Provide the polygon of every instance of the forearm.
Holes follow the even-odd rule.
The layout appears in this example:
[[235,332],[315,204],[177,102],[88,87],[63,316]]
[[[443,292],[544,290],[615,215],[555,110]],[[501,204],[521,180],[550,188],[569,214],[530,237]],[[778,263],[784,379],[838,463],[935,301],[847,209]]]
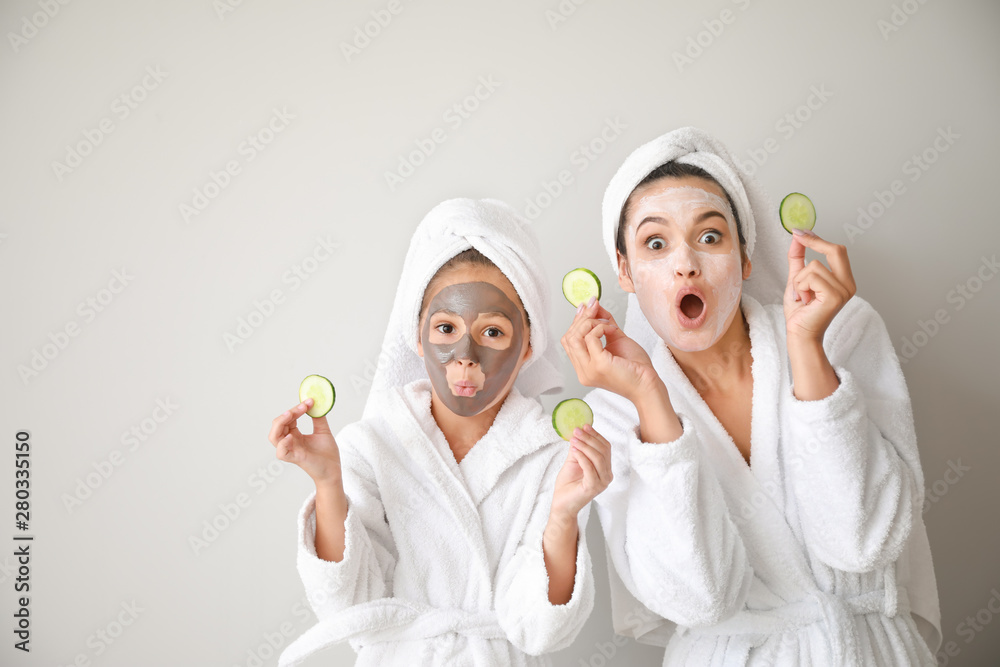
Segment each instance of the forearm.
[[668,392],[663,382],[659,380],[652,391],[645,391],[631,398],[639,417],[639,433],[641,441],[649,443],[665,443],[672,442],[681,436],[683,429],[680,421],[670,401]]
[[841,383],[830,396],[820,400],[790,402],[788,450],[789,472],[797,498],[807,544],[829,565],[848,571],[868,571],[895,559],[909,532],[913,515],[919,511],[919,482],[902,452],[915,451],[915,437],[908,419],[909,407],[905,400],[867,402],[854,374],[838,364]]
[[543,534],[543,558],[549,580],[548,597],[552,605],[565,605],[572,597],[575,578],[579,531],[576,517],[562,517],[551,514]]
[[315,540],[316,553],[319,558],[333,562],[339,562],[343,560],[345,548],[346,522],[348,507],[347,498],[340,480],[327,483],[317,483],[315,503],[315,519],[316,523]]
[[720,483],[702,458],[695,431],[687,422],[684,434],[674,443],[644,443],[633,437],[628,443],[631,468],[627,495],[618,501],[621,528],[615,538],[623,556],[616,563],[616,568],[628,570],[626,581],[632,581],[634,595],[655,613],[685,626],[711,625],[729,616],[742,606],[752,577],[749,561],[740,533],[731,516]]
[[795,398],[804,401],[820,400],[829,396],[838,388],[840,382],[823,348],[822,340],[788,338],[788,350],[792,374]]

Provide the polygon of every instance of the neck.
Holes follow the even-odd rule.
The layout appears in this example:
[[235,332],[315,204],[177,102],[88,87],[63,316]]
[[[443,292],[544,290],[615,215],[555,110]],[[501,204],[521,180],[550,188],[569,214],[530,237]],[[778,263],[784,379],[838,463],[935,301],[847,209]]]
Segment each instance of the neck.
[[734,383],[746,378],[751,372],[752,358],[748,324],[743,313],[742,307],[738,307],[731,323],[722,337],[708,349],[697,351],[683,351],[668,345],[673,357],[687,377],[702,395],[723,392]]
[[432,416],[444,435],[455,457],[456,461],[460,462],[476,443],[489,431],[507,396],[506,395],[494,405],[475,415],[469,416],[458,415],[451,411],[439,398],[436,392],[432,390],[431,405]]

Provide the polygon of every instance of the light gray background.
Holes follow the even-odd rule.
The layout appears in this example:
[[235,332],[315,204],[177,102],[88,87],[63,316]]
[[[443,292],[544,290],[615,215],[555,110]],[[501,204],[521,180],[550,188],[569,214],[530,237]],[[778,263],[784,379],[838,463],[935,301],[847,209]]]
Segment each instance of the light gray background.
[[[1000,599],[997,345],[1000,280],[987,281],[961,308],[947,296],[1000,250],[997,214],[999,5],[985,0],[811,3],[714,0],[704,3],[587,1],[556,24],[557,1],[493,3],[410,1],[350,62],[341,49],[387,2],[243,2],[223,13],[214,2],[54,2],[48,19],[39,2],[7,0],[0,9],[0,156],[1,405],[0,518],[0,664],[65,666],[81,656],[95,665],[254,665],[271,639],[282,646],[309,626],[294,565],[295,515],[311,484],[299,469],[274,465],[266,436],[271,419],[296,402],[299,379],[316,371],[335,380],[340,398],[329,419],[336,429],[359,417],[411,230],[433,204],[453,196],[500,197],[522,210],[566,169],[573,178],[535,220],[553,290],[552,332],[562,334],[573,311],[556,297],[560,275],[578,265],[593,267],[605,281],[608,305],[620,313],[623,301],[603,254],[599,231],[599,202],[609,178],[632,148],[664,131],[692,123],[712,131],[744,160],[767,154],[756,173],[775,198],[795,189],[810,194],[819,209],[817,233],[848,246],[860,293],[882,313],[898,351],[941,309],[946,318],[905,366],[931,503],[926,512],[941,596],[945,642],[954,642],[948,665],[994,665],[1000,652],[1000,622],[988,608]],[[19,428],[32,435],[32,653],[13,650],[13,438]],[[658,665],[663,651],[633,644],[613,645],[602,540],[595,516],[588,536],[600,589],[596,610],[574,646],[554,656],[556,665]],[[384,175],[439,126],[447,138],[404,183],[391,190]],[[232,159],[241,169],[201,213],[186,223],[179,209]],[[246,341],[231,350],[223,338],[276,288],[284,299]],[[898,178],[906,189],[862,235],[850,238],[846,227]],[[296,117],[250,162],[240,143],[267,126],[276,107]],[[106,117],[115,126],[70,174],[53,168]],[[241,495],[251,502],[198,554],[189,542]],[[475,91],[481,76],[500,84],[457,128],[443,116]],[[298,288],[282,276],[312,256],[320,236],[339,246]],[[94,640],[133,601],[142,611],[109,646]],[[927,149],[936,161],[914,182],[904,163]],[[354,652],[341,645],[308,664],[353,664]],[[88,476],[98,487],[71,511],[64,502]],[[36,377],[20,378],[35,352],[52,356]],[[180,406],[160,424],[152,421],[158,398]],[[690,41],[707,45],[685,66],[674,62]],[[604,152],[583,166],[573,152],[590,143]],[[155,427],[132,452],[122,432]],[[93,475],[117,449],[120,459],[107,480]],[[935,156],[934,137],[947,128],[958,137]],[[616,118],[624,127],[602,147],[601,129]],[[116,97],[145,97],[122,119]],[[993,621],[979,632],[962,623],[976,614]],[[59,333],[75,322],[80,331],[58,350]],[[166,75],[140,91],[148,66]],[[798,112],[805,121],[790,134],[784,116]],[[122,269],[132,277],[124,289],[109,281]],[[813,87],[830,93],[806,109]],[[95,317],[79,303],[104,299]],[[565,397],[582,392],[571,374]],[[899,30],[884,32],[895,11]]]

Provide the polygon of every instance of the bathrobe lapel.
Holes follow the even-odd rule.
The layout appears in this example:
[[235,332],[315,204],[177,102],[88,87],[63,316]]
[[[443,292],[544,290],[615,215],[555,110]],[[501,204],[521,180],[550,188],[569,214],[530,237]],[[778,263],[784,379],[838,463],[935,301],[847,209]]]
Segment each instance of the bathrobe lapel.
[[[465,456],[459,466],[472,500],[477,506],[493,491],[502,475],[522,458],[559,439],[551,425],[551,420],[542,419],[541,406],[534,400],[526,398],[514,388],[508,396],[489,431]],[[517,474],[530,474],[525,469]],[[545,470],[539,470],[539,474],[544,474]]]
[[[690,415],[702,431],[703,453],[717,474],[728,502],[733,519],[737,524],[749,549],[758,553],[760,557],[754,559],[755,572],[771,591],[787,601],[799,600],[816,588],[801,545],[796,541],[782,509],[785,503],[778,458],[779,429],[778,406],[783,367],[774,353],[776,342],[764,308],[750,296],[743,294],[742,303],[750,328],[753,387],[751,426],[751,466],[747,465],[731,437],[681,369],[665,344],[660,341],[652,356],[654,365],[670,389],[670,397],[676,411]],[[768,573],[759,569],[764,563],[773,565]]]
[[425,473],[442,499],[441,503],[452,515],[455,520],[455,529],[465,540],[471,555],[470,566],[482,580],[486,591],[491,590],[488,558],[484,536],[481,529],[481,519],[475,503],[463,479],[457,463],[443,436],[433,439],[427,435],[440,430],[431,416],[429,394],[415,389],[413,384],[386,392],[387,407],[380,413],[386,415],[388,424],[417,467]]

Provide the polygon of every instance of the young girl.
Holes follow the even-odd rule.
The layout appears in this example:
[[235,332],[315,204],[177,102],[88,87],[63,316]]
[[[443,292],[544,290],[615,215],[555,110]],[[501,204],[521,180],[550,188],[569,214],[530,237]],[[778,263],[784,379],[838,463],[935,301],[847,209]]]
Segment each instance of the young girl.
[[[603,203],[604,239],[621,287],[630,294],[624,332],[596,301],[582,308],[562,341],[583,383],[598,388],[588,396],[602,429],[614,444],[614,483],[596,501],[609,549],[615,631],[667,647],[663,665],[829,665],[932,665],[941,634],[936,586],[922,514],[923,482],[906,384],[883,321],[857,291],[845,249],[810,233],[785,234],[768,200],[749,177],[738,171],[725,148],[703,131],[684,127],[638,148],[610,182]],[[829,263],[803,261],[806,247],[823,254]]]
[[280,665],[292,665],[331,643],[348,640],[358,653],[357,665],[548,665],[541,655],[570,645],[592,609],[594,591],[584,534],[590,501],[610,482],[610,445],[592,430],[578,431],[568,446],[557,436],[536,397],[560,384],[546,332],[546,290],[538,250],[512,208],[493,200],[449,200],[434,208],[418,226],[409,248],[364,419],[342,429],[334,440],[325,418],[314,419],[312,436],[295,428],[312,399],[276,417],[269,436],[279,459],[299,465],[315,481],[316,491],[304,504],[299,521],[298,569],[319,622],[284,651]]

